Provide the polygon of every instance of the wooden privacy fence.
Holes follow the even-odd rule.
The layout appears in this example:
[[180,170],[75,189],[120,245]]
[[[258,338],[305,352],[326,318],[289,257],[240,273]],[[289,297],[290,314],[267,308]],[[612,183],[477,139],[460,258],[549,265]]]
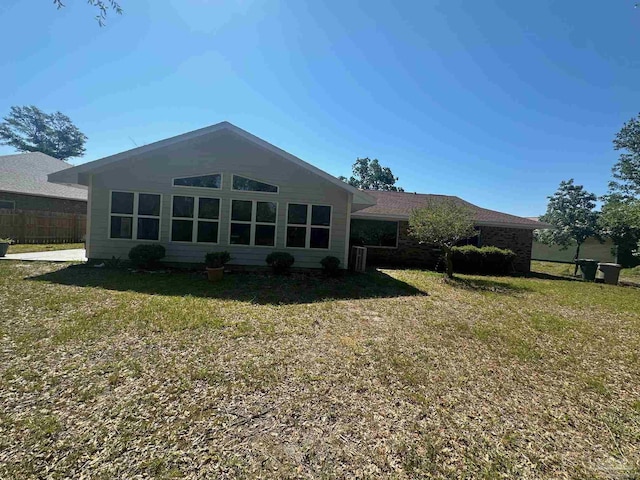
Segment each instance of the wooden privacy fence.
[[0,238],[10,238],[19,243],[72,243],[84,241],[86,228],[86,215],[82,214],[44,211],[0,209]]

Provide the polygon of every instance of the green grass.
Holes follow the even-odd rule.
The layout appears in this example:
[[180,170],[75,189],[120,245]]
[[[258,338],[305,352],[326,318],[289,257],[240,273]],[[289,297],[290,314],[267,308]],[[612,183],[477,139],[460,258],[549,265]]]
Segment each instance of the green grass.
[[[531,263],[531,268],[532,272],[565,277],[573,277],[574,269],[574,265],[570,264],[553,262],[533,261]],[[621,270],[620,275],[620,280],[632,283],[636,283],[640,284],[640,266],[632,268],[626,268]],[[580,276],[580,271],[578,271],[578,276]]]
[[36,252],[50,251],[72,249],[77,249],[84,248],[84,243],[64,243],[62,244],[15,244],[10,246],[8,250],[9,254]]
[[640,289],[558,279],[462,276],[445,283],[439,274],[410,270],[386,270],[336,279],[305,275],[231,274],[218,283],[208,283],[200,272],[145,273],[41,263],[1,262],[0,267],[0,478],[68,477],[129,478],[133,477],[288,478],[638,478],[640,471]]

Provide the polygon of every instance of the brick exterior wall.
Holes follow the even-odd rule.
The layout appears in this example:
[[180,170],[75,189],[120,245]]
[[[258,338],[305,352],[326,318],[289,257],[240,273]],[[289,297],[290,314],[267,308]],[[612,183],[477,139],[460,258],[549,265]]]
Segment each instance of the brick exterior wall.
[[87,201],[82,200],[64,199],[21,194],[6,192],[0,192],[0,200],[11,201],[15,203],[15,210],[31,210],[55,212],[83,214],[87,214]]
[[[443,266],[439,249],[425,245],[421,245],[408,235],[408,222],[401,220],[399,227],[398,249],[367,247],[367,261],[369,265],[390,266],[415,267],[431,269],[442,268]],[[532,230],[498,227],[480,227],[480,246],[494,246],[512,250],[517,255],[514,265],[517,272],[529,272],[530,266],[533,234]]]

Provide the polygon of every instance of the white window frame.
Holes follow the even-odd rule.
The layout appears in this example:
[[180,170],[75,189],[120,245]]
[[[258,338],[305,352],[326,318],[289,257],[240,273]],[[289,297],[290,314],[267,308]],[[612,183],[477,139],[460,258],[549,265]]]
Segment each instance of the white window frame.
[[[210,173],[204,173],[195,175],[191,175],[176,177],[172,177],[171,184],[173,188],[177,188],[192,189],[203,191],[218,191],[223,189],[224,183],[224,176],[222,172],[214,172]],[[210,176],[213,175],[220,175],[220,187],[216,188],[212,187],[199,187],[183,185],[175,185],[175,180],[179,179],[194,178],[205,176]]]
[[364,244],[364,246],[368,248],[383,249],[393,250],[394,249],[398,249],[399,240],[399,236],[400,230],[399,232],[400,221],[396,220],[387,219],[387,220],[379,218],[353,218],[353,216],[351,220],[366,220],[377,221],[396,222],[396,242],[395,246],[384,246],[370,245]]
[[[171,194],[171,211],[169,237],[170,243],[191,244],[214,245],[220,245],[220,236],[222,204],[222,199],[218,197],[212,197],[204,195],[180,194]],[[192,231],[192,240],[190,241],[172,240],[172,225],[174,220],[191,221],[193,222]],[[175,217],[173,212],[174,200],[176,196],[185,197],[189,197],[194,199],[194,206],[193,217]],[[201,222],[218,223],[218,228],[216,242],[197,242],[198,223]],[[199,218],[199,198],[218,200],[219,204],[218,219],[213,219]],[[188,187],[191,188],[200,188],[198,187]],[[208,188],[205,190],[214,190]]]
[[[108,240],[121,241],[126,241],[147,242],[151,243],[160,241],[162,232],[162,211],[163,197],[162,193],[142,191],[120,190],[109,190],[108,230],[107,235]],[[114,216],[119,217],[132,218],[132,238],[111,238],[111,217]],[[112,196],[114,192],[117,193],[130,193],[134,195],[133,202],[133,213],[131,214],[112,213]],[[140,194],[156,195],[160,197],[160,208],[158,216],[148,215],[138,215],[139,197]],[[138,218],[143,218],[158,219],[159,223],[158,228],[158,239],[137,239],[138,227]]]
[[[231,185],[231,191],[236,192],[251,194],[258,194],[275,195],[279,195],[279,185],[272,184],[263,180],[260,180],[243,175],[237,174],[232,174]],[[234,188],[234,177],[240,177],[245,179],[254,181],[276,187],[277,191],[275,192],[271,192],[248,190],[240,190]]]
[[[240,247],[249,247],[275,249],[278,241],[278,224],[279,202],[263,199],[254,199],[235,198],[230,199],[229,212],[228,244],[231,246]],[[250,225],[250,244],[241,244],[231,243],[231,225],[233,223]],[[248,201],[252,202],[251,217],[251,221],[240,221],[232,219],[232,215],[233,201]],[[271,223],[267,222],[257,222],[256,219],[258,202],[267,203],[276,203],[276,217],[275,222]],[[265,225],[274,227],[274,245],[255,245],[255,235],[256,225]]]
[[[288,202],[285,214],[286,216],[285,223],[286,223],[284,240],[285,248],[299,250],[313,250],[326,251],[331,250],[332,236],[333,212],[333,206],[324,204],[310,204],[298,202]],[[305,241],[305,247],[293,247],[287,246],[288,228],[290,227],[295,227],[306,228]],[[318,248],[310,246],[311,234],[311,228],[320,228],[329,230],[329,242],[327,248]],[[307,215],[306,224],[290,224],[288,218],[289,205],[307,205]],[[329,226],[319,225],[311,225],[312,217],[312,212],[313,206],[320,207],[330,207],[330,221]]]

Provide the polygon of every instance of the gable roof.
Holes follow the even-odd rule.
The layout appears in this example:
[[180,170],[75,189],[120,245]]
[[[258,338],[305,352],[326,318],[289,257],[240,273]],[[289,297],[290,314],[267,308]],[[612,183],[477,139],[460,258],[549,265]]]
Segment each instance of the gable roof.
[[545,228],[546,224],[533,220],[479,207],[455,196],[384,191],[365,191],[376,200],[376,204],[354,213],[354,217],[362,217],[385,218],[397,220],[407,220],[413,209],[422,207],[431,202],[443,201],[447,199],[468,207],[475,212],[475,223],[480,226],[501,226],[515,228],[534,229]]
[[375,202],[368,194],[346,183],[316,167],[285,151],[234,125],[226,121],[217,124],[159,141],[77,166],[67,170],[50,175],[49,182],[68,184],[87,184],[86,175],[84,175],[118,162],[124,161],[136,156],[208,135],[224,130],[229,131],[270,152],[276,154],[330,182],[354,195],[354,204],[365,205],[371,205]]
[[87,200],[87,192],[86,188],[59,185],[48,182],[47,178],[49,174],[72,167],[65,162],[39,152],[24,153],[0,156],[0,191],[56,198],[78,200]]

